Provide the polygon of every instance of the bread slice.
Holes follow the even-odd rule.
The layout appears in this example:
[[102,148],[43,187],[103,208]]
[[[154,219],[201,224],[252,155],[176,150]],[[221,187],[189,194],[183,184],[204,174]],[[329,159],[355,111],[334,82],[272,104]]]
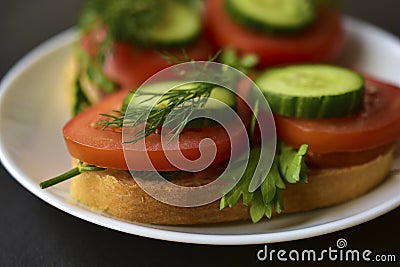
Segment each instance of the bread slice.
[[[151,224],[176,225],[186,225],[225,222],[250,219],[248,207],[239,203],[232,208],[219,209],[219,201],[214,202],[207,205],[193,208],[187,208],[171,206],[158,201],[146,194],[135,182],[127,171],[109,169],[104,171],[88,172],[73,178],[70,192],[73,197],[82,203],[96,210],[100,210],[125,220]],[[285,213],[304,211],[333,205],[348,201],[364,194],[378,185],[388,173],[391,167],[393,156],[393,149],[364,164],[350,167],[333,169],[311,170],[309,176],[309,183],[289,185],[283,192],[285,209]],[[177,184],[189,186],[196,186],[210,182],[214,178],[216,172],[207,173],[207,169],[201,173],[186,175],[173,180]]]
[[73,106],[74,98],[74,90],[75,84],[79,70],[80,66],[77,58],[74,54],[73,56],[69,57],[66,63],[63,78],[64,79],[62,84],[64,85],[63,92],[65,92],[65,97],[68,101],[69,106],[71,107]]

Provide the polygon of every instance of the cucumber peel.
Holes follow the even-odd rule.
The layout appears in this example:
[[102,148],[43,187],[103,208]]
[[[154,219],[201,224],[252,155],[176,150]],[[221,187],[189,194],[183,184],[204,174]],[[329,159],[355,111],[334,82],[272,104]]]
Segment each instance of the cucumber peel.
[[297,32],[302,30],[314,22],[316,15],[316,7],[313,0],[225,0],[226,9],[233,19],[246,26],[252,29],[262,31],[271,34],[277,34]]
[[362,76],[348,69],[331,65],[295,65],[291,66],[281,67],[266,70],[254,80],[268,101],[271,108],[274,113],[284,116],[304,118],[325,118],[340,117],[357,113],[361,110],[363,105],[364,85],[364,80]]

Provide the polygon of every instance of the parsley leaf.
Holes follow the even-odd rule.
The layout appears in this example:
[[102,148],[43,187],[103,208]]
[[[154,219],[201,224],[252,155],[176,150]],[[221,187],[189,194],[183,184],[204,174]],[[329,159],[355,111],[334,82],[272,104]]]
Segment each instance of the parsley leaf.
[[304,160],[309,145],[302,145],[297,151],[285,144],[281,143],[270,170],[259,188],[253,192],[249,192],[249,186],[258,162],[260,152],[260,148],[253,148],[250,153],[249,161],[242,177],[232,190],[228,192],[221,198],[220,205],[220,210],[229,206],[230,208],[237,204],[241,196],[244,205],[251,205],[250,210],[250,215],[253,223],[257,223],[265,216],[270,219],[274,211],[279,214],[283,211],[284,207],[282,192],[286,187],[285,183],[307,182],[307,169]]
[[280,171],[285,180],[289,183],[296,183],[300,181],[303,182],[307,182],[307,173],[306,175],[307,168],[304,161],[304,157],[307,153],[308,145],[303,144],[298,150],[297,152],[287,145],[281,143],[281,150],[279,156],[279,161]]

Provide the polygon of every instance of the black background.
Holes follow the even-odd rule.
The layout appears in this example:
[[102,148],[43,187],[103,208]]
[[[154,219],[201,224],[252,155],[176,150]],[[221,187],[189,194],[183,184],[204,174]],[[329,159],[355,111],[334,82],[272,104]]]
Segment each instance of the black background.
[[[159,266],[163,265],[168,266],[272,266],[279,262],[257,262],[256,252],[263,247],[262,245],[242,246],[211,246],[183,244],[149,239],[126,234],[104,228],[84,221],[62,212],[40,200],[21,186],[0,165],[0,266]],[[75,23],[82,0],[0,0],[0,78],[4,75],[11,66],[26,53],[50,37],[71,26]],[[349,229],[318,237],[270,245],[271,249],[287,249],[296,248],[300,249],[315,248],[324,249],[330,246],[334,247],[337,239],[342,237],[347,239],[349,246],[362,249],[370,249],[377,253],[396,254],[398,262],[400,260],[399,247],[399,222],[400,210],[397,209],[377,219]],[[344,9],[346,13],[370,22],[379,26],[400,36],[400,0],[344,0]],[[381,265],[387,267],[387,263]]]

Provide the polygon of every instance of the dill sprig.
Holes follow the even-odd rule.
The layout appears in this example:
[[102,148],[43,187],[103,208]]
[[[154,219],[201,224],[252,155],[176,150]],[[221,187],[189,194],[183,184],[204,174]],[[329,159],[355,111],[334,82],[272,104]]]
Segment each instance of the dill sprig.
[[169,64],[173,65],[176,64],[184,63],[193,61],[193,59],[191,59],[187,53],[186,49],[182,48],[181,51],[181,55],[175,54],[167,50],[155,51],[155,53],[156,53]]
[[134,43],[138,45],[150,46],[154,45],[151,40],[151,34],[154,28],[164,21],[168,21],[169,10],[168,7],[172,3],[178,3],[194,10],[198,10],[200,0],[112,0],[86,0],[81,13],[79,21],[80,28],[84,31],[89,30],[97,23],[99,22],[107,28],[108,35],[114,40]]
[[[190,62],[194,62],[194,61],[188,54],[185,48],[181,48],[181,55],[172,53],[171,52],[167,50],[155,51],[157,54],[169,64],[173,65],[177,64]],[[212,62],[214,62],[218,60],[223,53],[223,50],[219,50],[214,54],[209,55],[207,61]]]
[[151,0],[115,0],[111,1],[107,0],[87,0],[80,18],[80,25],[83,30],[90,29],[96,21],[100,19],[103,24],[108,28],[109,34],[114,39],[124,41],[132,41],[132,39],[136,41],[137,38],[144,38],[147,33],[147,30],[158,22],[165,7],[165,1]]
[[[100,121],[99,123],[104,129],[108,127],[112,128],[129,127],[134,128],[144,124],[145,126],[133,135],[133,139],[126,143],[135,143],[155,132],[161,127],[172,110],[179,109],[179,116],[172,119],[177,122],[175,127],[168,132],[173,134],[171,140],[177,136],[185,126],[194,110],[204,107],[212,91],[217,86],[210,83],[189,83],[191,84],[181,86],[178,88],[174,88],[164,93],[155,92],[150,90],[140,90],[130,93],[123,103],[129,103],[133,96],[146,98],[139,104],[143,104],[130,109],[123,106],[121,110],[115,111],[117,115],[109,114],[100,114],[108,118]],[[150,102],[156,98],[158,99],[153,107],[146,106],[145,102]]]
[[[161,127],[172,110],[176,109],[180,109],[177,116],[172,120],[177,122],[168,134],[173,134],[170,140],[176,137],[186,125],[193,111],[204,106],[212,91],[216,86],[216,84],[195,82],[172,89],[165,93],[161,93],[153,90],[138,90],[130,93],[125,99],[120,110],[114,110],[114,114],[99,114],[107,118],[98,123],[103,126],[103,129],[109,128],[134,127],[145,124],[145,127],[135,133],[132,140],[126,142],[129,143],[135,143],[155,132]],[[245,54],[240,58],[233,49],[226,49],[209,56],[208,62],[221,61],[226,64],[238,68],[243,72],[250,72],[257,63],[257,58],[253,55]],[[176,55],[164,50],[157,52],[161,57],[171,64],[194,62],[188,55],[184,49],[182,49],[182,55]],[[226,73],[215,73],[220,80],[224,80],[224,84],[235,83],[234,79]],[[126,110],[133,96],[138,97],[144,97],[145,100],[141,101],[134,109]],[[184,75],[187,79],[192,74],[197,75],[197,72],[186,73],[178,73],[178,75]],[[152,103],[155,98],[159,98],[153,107],[149,107],[145,102]],[[207,64],[202,67],[207,68]]]

